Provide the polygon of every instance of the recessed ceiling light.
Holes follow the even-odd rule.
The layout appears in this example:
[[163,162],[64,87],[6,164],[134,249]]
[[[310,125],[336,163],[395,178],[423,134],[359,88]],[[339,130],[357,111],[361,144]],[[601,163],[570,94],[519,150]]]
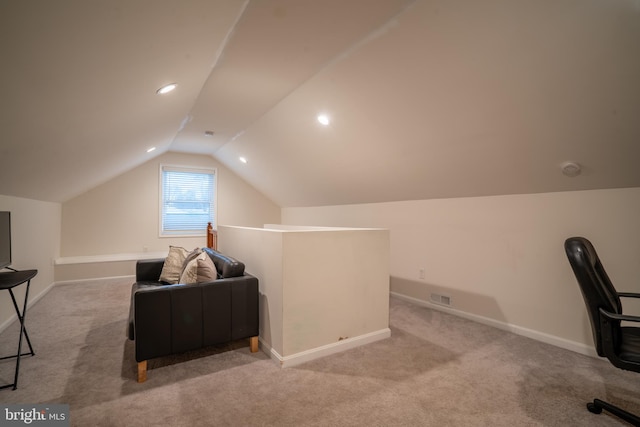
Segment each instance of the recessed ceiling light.
[[154,152],[152,151],[156,150],[156,147],[151,147],[147,149],[146,152],[149,153]]
[[170,83],[172,84],[168,84],[160,88],[155,92],[158,94],[162,94],[160,95],[166,94],[176,89],[177,85],[176,83]]
[[328,126],[330,123],[330,119],[328,115],[324,114],[321,114],[317,116],[317,118],[318,122],[325,126]]
[[241,156],[242,157],[239,157],[240,162],[247,164],[248,162],[248,161],[245,157]]

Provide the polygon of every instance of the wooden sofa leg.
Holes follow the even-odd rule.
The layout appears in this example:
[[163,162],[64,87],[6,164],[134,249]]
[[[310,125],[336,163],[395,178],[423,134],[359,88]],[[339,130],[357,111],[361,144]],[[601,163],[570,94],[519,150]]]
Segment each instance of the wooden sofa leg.
[[250,341],[250,350],[253,354],[254,353],[258,351],[259,340],[258,342],[258,336],[254,336],[249,339]]
[[138,363],[137,382],[140,383],[145,382],[147,378],[147,361],[145,360]]

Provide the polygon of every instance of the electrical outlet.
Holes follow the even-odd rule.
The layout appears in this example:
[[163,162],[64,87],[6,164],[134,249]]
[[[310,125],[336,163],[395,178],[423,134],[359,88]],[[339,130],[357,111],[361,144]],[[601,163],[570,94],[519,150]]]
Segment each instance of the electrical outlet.
[[425,279],[425,270],[424,268],[420,268],[419,271],[419,278],[421,279]]

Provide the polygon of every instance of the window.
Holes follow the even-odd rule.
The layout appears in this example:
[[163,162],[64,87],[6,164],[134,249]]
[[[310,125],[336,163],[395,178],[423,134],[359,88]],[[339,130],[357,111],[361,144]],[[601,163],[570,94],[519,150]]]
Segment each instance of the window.
[[183,236],[206,235],[207,222],[211,222],[215,228],[215,169],[199,169],[161,165],[160,224],[160,236]]

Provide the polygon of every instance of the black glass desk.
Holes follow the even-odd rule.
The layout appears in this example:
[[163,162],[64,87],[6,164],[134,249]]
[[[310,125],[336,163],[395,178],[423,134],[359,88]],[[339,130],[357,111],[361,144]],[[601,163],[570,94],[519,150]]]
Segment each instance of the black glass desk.
[[[38,270],[31,270],[17,271],[13,271],[0,273],[0,290],[8,290],[11,296],[14,307],[20,323],[20,335],[18,345],[18,351],[16,355],[0,357],[0,360],[2,360],[16,357],[15,375],[13,384],[1,385],[0,389],[12,387],[15,391],[17,387],[21,355],[35,355],[25,327],[25,320],[30,283],[31,279],[36,276]],[[21,314],[13,292],[13,288],[22,284],[26,282],[26,290],[24,298],[24,305]],[[22,346],[23,336],[26,338],[30,352],[26,353],[22,353]]]

